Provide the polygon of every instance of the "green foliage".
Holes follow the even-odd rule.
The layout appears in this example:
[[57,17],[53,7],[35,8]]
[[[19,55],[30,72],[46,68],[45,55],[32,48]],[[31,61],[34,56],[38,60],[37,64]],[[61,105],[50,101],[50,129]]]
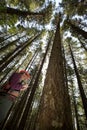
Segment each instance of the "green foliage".
[[61,4],[61,6],[63,6],[64,11],[67,15],[72,16],[76,15],[76,14],[80,15],[84,15],[85,14],[87,10],[86,9],[86,2],[85,1],[73,0],[63,0]]
[[31,11],[33,11],[37,9],[42,6],[45,1],[43,0],[37,1],[39,0],[8,0],[7,2],[7,6],[8,5],[11,7],[17,6],[19,9],[25,9]]
[[46,8],[45,8],[43,12],[44,12],[43,24],[48,24],[50,21],[52,17],[53,5],[51,1]]
[[[68,84],[69,90],[71,97],[72,100],[72,87],[74,91],[74,93],[76,97],[75,99],[77,104],[76,104],[78,115],[79,122],[78,122],[81,127],[85,128],[85,120],[84,111],[82,103],[81,97],[79,93],[79,91],[78,84],[77,84],[75,75],[74,70],[71,59],[70,52],[68,47],[68,43],[71,44],[72,49],[74,56],[75,61],[77,66],[78,66],[78,72],[80,75],[81,81],[83,85],[83,88],[85,92],[85,94],[87,94],[86,87],[86,78],[85,71],[86,65],[84,63],[85,60],[82,60],[85,58],[87,61],[85,54],[84,56],[84,52],[80,46],[79,48],[79,44],[81,44],[77,42],[79,41],[71,36],[72,37],[69,37],[67,36],[65,40],[63,39],[64,40],[64,44],[66,57],[67,64],[66,65],[67,72]],[[73,86],[72,84],[73,81]],[[73,105],[72,108],[73,110]],[[83,124],[84,122],[84,126]]]
[[[19,49],[20,49],[31,36],[35,36],[36,34],[41,33],[41,34],[37,40],[27,47],[13,59],[11,63],[7,66],[5,68],[0,74],[1,79],[3,79],[1,83],[0,84],[4,84],[9,77],[9,74],[13,73],[15,71],[20,68],[25,69],[29,63],[29,62],[33,55],[36,50],[39,50],[39,55],[35,63],[31,68],[31,73],[34,74],[35,70],[36,67],[37,69],[39,65],[38,61],[42,59],[43,55],[43,49],[42,49],[45,42],[45,47],[47,44],[47,40],[48,39],[44,40],[48,34],[49,36],[53,33],[55,32],[57,23],[59,19],[58,15],[59,11],[58,9],[58,12],[54,14],[54,10],[55,6],[54,7],[54,2],[51,2],[45,3],[45,0],[6,0],[8,1],[1,0],[0,3],[0,11],[3,10],[5,12],[0,14],[0,43],[0,48],[3,46],[1,45],[5,46],[9,43],[9,46],[0,52],[0,61],[4,61],[3,60],[9,53],[14,51],[20,45],[21,45]],[[80,41],[84,42],[85,47],[86,45],[86,39],[82,38],[83,37],[79,35],[74,32],[68,23],[69,18],[73,24],[84,30],[85,30],[86,24],[86,15],[85,15],[87,10],[85,4],[85,2],[79,2],[79,0],[62,0],[62,3],[59,5],[62,6],[61,19],[61,28],[62,42],[64,45],[65,52],[65,56],[67,63],[66,67],[67,71],[67,75],[70,92],[70,95],[72,95],[72,87],[75,91],[75,96],[77,96],[76,101],[78,102],[77,107],[78,105],[78,110],[80,122],[80,126],[84,121],[84,115],[81,119],[80,116],[81,112],[83,116],[83,111],[82,107],[81,100],[78,95],[76,80],[72,63],[68,46],[69,42],[72,46],[72,48],[78,68],[78,70],[80,74],[82,83],[83,83],[85,92],[87,94],[86,88],[87,82],[86,84],[87,75],[86,77],[87,68],[86,70],[87,58],[87,53],[82,47]],[[38,15],[36,15],[28,16],[24,18],[20,16],[6,14],[6,8],[7,6],[12,8],[16,8],[22,10],[37,12],[42,11],[43,15],[42,16]],[[33,102],[33,106],[31,115],[32,121],[33,117],[35,119],[38,110],[38,106],[42,90],[42,86],[40,84],[39,90],[38,88]],[[10,35],[17,33],[17,37],[18,39],[20,34],[20,40],[11,45],[11,41],[14,41],[15,37],[8,38],[10,33]],[[48,23],[52,23],[51,25],[52,29],[49,29],[49,33],[45,25],[50,24]],[[42,75],[41,75],[39,84],[41,83],[42,79]],[[27,35],[23,38],[21,38],[25,33]],[[72,85],[72,79],[74,83],[74,85]],[[38,104],[37,105],[37,106],[34,105]]]

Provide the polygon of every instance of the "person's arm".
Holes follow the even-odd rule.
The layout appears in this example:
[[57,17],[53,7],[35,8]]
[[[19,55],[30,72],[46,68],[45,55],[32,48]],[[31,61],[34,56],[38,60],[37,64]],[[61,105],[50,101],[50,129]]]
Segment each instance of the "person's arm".
[[23,91],[27,89],[28,88],[28,84],[27,84],[23,85],[23,87],[19,90],[22,91]]

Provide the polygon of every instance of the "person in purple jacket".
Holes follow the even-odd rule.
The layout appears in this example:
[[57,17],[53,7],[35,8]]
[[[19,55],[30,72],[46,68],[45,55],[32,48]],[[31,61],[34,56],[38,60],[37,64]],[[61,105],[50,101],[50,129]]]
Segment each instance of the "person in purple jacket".
[[13,94],[14,96],[18,96],[20,91],[23,91],[27,89],[28,87],[28,81],[30,77],[30,75],[27,71],[23,70],[22,69],[19,73],[17,72],[12,75],[9,80],[9,83],[8,83],[10,87],[10,90],[8,92],[9,94]]
[[28,82],[30,78],[30,75],[27,71],[23,70],[19,71],[21,72],[17,72],[13,73],[8,82],[4,87],[5,93],[4,94],[0,94],[0,123],[2,123],[11,107],[16,98],[18,97],[21,91],[25,91],[28,87]]

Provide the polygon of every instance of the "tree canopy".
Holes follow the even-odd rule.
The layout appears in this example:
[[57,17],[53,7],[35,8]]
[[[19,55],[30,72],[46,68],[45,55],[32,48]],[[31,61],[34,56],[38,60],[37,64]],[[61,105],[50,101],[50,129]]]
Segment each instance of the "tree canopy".
[[[50,119],[43,114],[42,109],[45,105],[48,107],[44,111],[45,115],[49,108],[50,110],[48,113],[53,119],[56,112],[58,111],[54,110],[50,115],[51,110],[49,107],[51,103],[48,101],[51,99],[53,104],[59,103],[60,107],[62,111],[61,114],[62,116],[61,121],[67,117],[67,120],[72,122],[73,126],[73,130],[85,130],[87,127],[87,108],[83,106],[87,106],[87,92],[86,88],[87,84],[86,78],[87,80],[87,43],[86,45],[87,39],[87,0],[62,0],[57,6],[57,0],[5,0],[1,0],[0,3],[0,82],[0,89],[2,89],[4,84],[7,82],[12,73],[20,69],[27,69],[32,76],[32,81],[30,85],[33,86],[31,90],[31,94],[29,102],[29,106],[24,103],[26,99],[24,99],[21,107],[22,109],[23,105],[26,107],[24,113],[23,117],[27,116],[27,112],[29,115],[26,120],[28,120],[29,124],[27,122],[23,123],[28,125],[22,127],[33,130],[37,130],[34,128],[42,128],[39,130],[45,130],[45,125],[41,122],[44,122],[44,117],[48,121],[44,123],[48,126],[49,122],[51,123]],[[62,123],[58,124],[58,120],[60,123],[59,116],[57,120],[52,122],[52,128],[62,127]],[[67,111],[64,116],[65,109],[69,110],[68,109],[68,103],[71,108],[70,111],[72,116],[72,120],[69,116],[69,114]],[[17,116],[15,116],[15,120],[13,126],[15,126],[16,120],[20,115],[21,108]],[[61,93],[65,95],[65,99],[69,102],[64,104],[64,95],[62,97]],[[19,127],[22,129],[21,125],[25,119],[21,119]],[[57,87],[56,89],[57,83],[59,86],[60,92],[58,93]],[[27,97],[28,93],[27,91],[24,97]],[[65,130],[69,130],[67,124]],[[46,78],[45,85],[47,87],[44,87],[44,81]],[[58,105],[55,105],[56,109],[58,109]],[[58,102],[61,98],[62,103]],[[60,88],[64,87],[64,91]],[[57,47],[56,43],[60,44]],[[55,48],[53,53],[52,48]],[[47,105],[45,104],[43,102],[47,102]],[[60,21],[60,27],[58,26]],[[30,111],[28,112],[28,106]],[[42,115],[43,119],[40,119]],[[70,129],[72,126],[70,123]],[[49,95],[50,95],[51,98],[49,99]],[[34,85],[36,87],[34,90]],[[65,106],[63,110],[63,105]],[[42,124],[41,126],[38,122]],[[52,75],[54,76],[52,79]],[[60,82],[58,81],[60,78]]]

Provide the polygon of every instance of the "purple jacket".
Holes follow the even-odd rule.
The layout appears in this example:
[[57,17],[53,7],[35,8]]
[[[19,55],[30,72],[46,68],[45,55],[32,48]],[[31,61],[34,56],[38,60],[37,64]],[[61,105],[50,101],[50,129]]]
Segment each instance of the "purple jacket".
[[22,88],[22,84],[20,82],[21,74],[19,73],[14,73],[9,80],[9,83],[11,87],[11,89],[16,90],[20,90]]

